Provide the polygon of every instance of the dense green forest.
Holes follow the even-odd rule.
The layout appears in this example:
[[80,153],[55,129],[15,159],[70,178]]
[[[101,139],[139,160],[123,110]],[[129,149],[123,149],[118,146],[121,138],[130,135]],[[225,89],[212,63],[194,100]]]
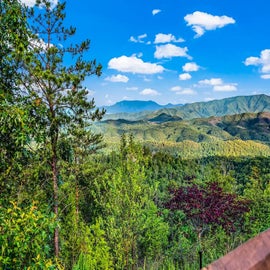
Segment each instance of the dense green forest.
[[[31,9],[21,5],[18,1],[2,0],[0,4],[0,73],[0,221],[0,269],[69,269],[73,270],[124,269],[199,269],[198,251],[202,252],[204,265],[213,261],[270,226],[270,162],[269,147],[254,137],[242,138],[239,134],[241,128],[236,129],[235,121],[247,128],[259,122],[250,121],[253,116],[239,118],[215,120],[215,126],[209,124],[210,120],[196,119],[184,123],[175,121],[165,123],[163,118],[161,125],[182,125],[188,129],[184,132],[177,134],[177,140],[142,141],[133,130],[124,130],[118,133],[117,143],[103,139],[107,131],[97,131],[92,122],[101,120],[106,112],[95,108],[94,100],[89,100],[83,82],[86,76],[100,76],[102,68],[96,60],[84,61],[84,54],[89,48],[89,39],[79,44],[69,44],[69,40],[76,32],[74,27],[64,28],[65,3],[59,3],[53,8],[48,0],[37,1],[37,6]],[[198,122],[203,123],[203,132],[209,136],[199,140]],[[215,132],[225,137],[213,139]],[[267,123],[265,116],[259,123]],[[73,60],[68,66],[65,59]]]

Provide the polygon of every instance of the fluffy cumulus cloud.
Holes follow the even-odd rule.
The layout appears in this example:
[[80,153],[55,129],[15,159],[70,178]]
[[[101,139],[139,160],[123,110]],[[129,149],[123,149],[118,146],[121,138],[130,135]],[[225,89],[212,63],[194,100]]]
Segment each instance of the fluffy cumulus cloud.
[[194,62],[189,62],[191,63],[187,63],[182,67],[183,71],[188,72],[193,72],[198,71],[200,67]]
[[116,70],[120,72],[127,72],[137,74],[154,74],[161,73],[165,70],[163,66],[153,63],[145,62],[141,59],[140,59],[135,56],[133,56],[129,57],[124,55],[117,58],[116,57],[111,59],[108,64],[108,68]]
[[237,91],[237,84],[235,83],[224,83],[222,79],[220,78],[210,78],[212,79],[207,79],[199,81],[199,85],[204,86],[211,86],[213,87],[213,91],[220,92],[226,92]]
[[[27,6],[32,7],[36,4],[36,0],[21,0],[19,1]],[[50,0],[51,6],[54,7],[57,5],[58,1],[59,0]]]
[[159,92],[155,90],[150,88],[147,88],[143,90],[139,93],[142,95],[147,96],[156,96],[161,94]]
[[192,78],[192,76],[188,73],[183,73],[179,75],[179,79],[182,80],[188,80]]
[[246,58],[245,62],[244,63],[246,66],[253,65],[257,66],[261,64],[260,58],[258,57],[252,57],[254,56]]
[[262,73],[264,74],[260,77],[264,79],[269,79],[270,75],[270,49],[266,49],[262,51],[261,50],[260,57],[249,57],[245,60],[244,64],[247,66],[253,65],[254,66],[259,66],[261,74]]
[[152,13],[153,16],[161,12],[161,10],[159,9],[154,9],[153,8]]
[[113,75],[110,77],[106,77],[105,79],[106,81],[115,82],[121,82],[126,83],[130,80],[129,79],[128,77],[124,75],[119,74],[117,75]]
[[210,78],[212,79],[207,79],[199,81],[199,84],[202,85],[208,85],[212,86],[221,85],[223,84],[223,82],[221,78]]
[[156,46],[156,50],[154,54],[155,58],[159,59],[164,58],[181,57],[186,57],[190,59],[190,57],[187,53],[188,49],[189,48],[185,47],[184,48],[176,46],[172,44],[168,44],[164,45]]
[[187,25],[192,27],[193,31],[196,33],[195,37],[199,37],[203,35],[206,31],[210,30],[214,30],[218,28],[221,28],[229,24],[234,24],[235,20],[232,18],[224,15],[222,16],[215,16],[204,12],[196,11],[195,12],[191,14],[187,14],[184,18],[187,23]]
[[177,39],[174,35],[170,34],[166,34],[160,33],[158,34],[156,34],[154,43],[157,44],[162,43],[179,42],[184,42],[185,40],[181,38]]

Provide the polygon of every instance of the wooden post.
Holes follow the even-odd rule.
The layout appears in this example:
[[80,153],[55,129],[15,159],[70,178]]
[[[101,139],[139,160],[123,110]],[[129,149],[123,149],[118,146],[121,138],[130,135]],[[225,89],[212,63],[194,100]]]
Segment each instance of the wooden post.
[[202,250],[200,250],[199,253],[199,269],[202,269],[203,265],[202,267]]

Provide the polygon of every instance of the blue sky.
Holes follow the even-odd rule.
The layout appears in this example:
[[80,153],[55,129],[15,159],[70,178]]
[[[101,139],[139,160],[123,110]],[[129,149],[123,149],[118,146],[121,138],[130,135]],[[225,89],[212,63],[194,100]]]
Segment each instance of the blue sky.
[[95,58],[103,65],[103,73],[100,78],[90,77],[86,79],[85,84],[98,106],[113,104],[122,100],[153,100],[161,104],[172,103],[176,104],[210,100],[241,95],[264,94],[270,94],[270,0],[245,1],[223,0],[140,0],[133,1],[125,0],[103,0],[95,1],[87,0],[75,1],[67,0],[67,16],[66,23],[77,27],[77,33],[74,41],[89,38],[91,42],[91,48],[86,58],[91,59]]

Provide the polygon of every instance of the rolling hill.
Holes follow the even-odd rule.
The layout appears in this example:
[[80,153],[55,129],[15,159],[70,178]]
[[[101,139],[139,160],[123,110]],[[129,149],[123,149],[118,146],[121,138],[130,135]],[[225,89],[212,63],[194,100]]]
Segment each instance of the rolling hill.
[[[196,142],[210,142],[214,140],[231,140],[235,139],[248,140],[252,140],[270,143],[270,112],[262,112],[260,113],[246,113],[234,115],[229,115],[221,117],[198,118],[189,120],[183,120],[164,115],[160,117],[147,120],[134,121],[124,120],[108,120],[98,123],[94,126],[94,130],[103,134],[106,141],[119,141],[121,134],[126,133],[130,133],[134,135],[136,139],[140,141],[175,142],[180,142],[186,140],[190,140]],[[167,121],[161,121],[165,119]]]

